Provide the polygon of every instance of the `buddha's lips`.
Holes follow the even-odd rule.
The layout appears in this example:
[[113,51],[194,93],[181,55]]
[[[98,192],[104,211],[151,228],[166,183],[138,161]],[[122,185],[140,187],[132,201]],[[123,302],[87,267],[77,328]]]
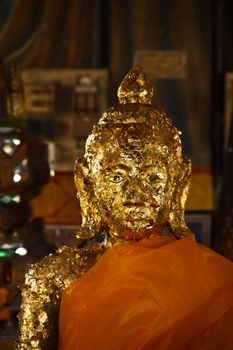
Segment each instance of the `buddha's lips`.
[[124,206],[135,207],[143,207],[144,205],[144,203],[142,202],[136,202],[126,201],[125,203],[124,201]]
[[[145,203],[143,202],[135,202],[127,201],[122,205],[130,207],[145,207]],[[157,204],[151,204],[150,206],[156,209],[157,208],[160,206]]]

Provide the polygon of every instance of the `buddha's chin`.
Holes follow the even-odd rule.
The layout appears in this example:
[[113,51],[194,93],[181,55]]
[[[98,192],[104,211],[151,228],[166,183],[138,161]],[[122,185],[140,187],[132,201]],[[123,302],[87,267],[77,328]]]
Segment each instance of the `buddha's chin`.
[[112,208],[108,211],[112,214],[110,214],[109,218],[113,225],[113,226],[120,227],[128,231],[128,230],[137,232],[137,231],[150,229],[154,226],[155,222],[159,219],[161,210],[159,206],[155,208],[148,204],[143,206],[138,206],[134,205],[128,206],[121,206]]

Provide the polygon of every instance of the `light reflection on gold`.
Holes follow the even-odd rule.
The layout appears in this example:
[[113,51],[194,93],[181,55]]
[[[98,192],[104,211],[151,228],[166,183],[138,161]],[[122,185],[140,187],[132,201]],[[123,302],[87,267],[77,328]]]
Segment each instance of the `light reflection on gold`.
[[90,249],[64,248],[31,267],[23,287],[23,302],[19,317],[20,323],[17,350],[35,349],[40,350],[57,348],[58,316],[61,294],[72,282],[83,275],[111,245],[126,242],[131,239],[140,239],[160,234],[164,225],[168,224],[173,235],[177,238],[181,238],[191,233],[184,222],[184,207],[190,183],[191,164],[189,160],[182,156],[180,133],[173,125],[171,121],[160,107],[152,108],[151,103],[153,89],[139,66],[135,66],[125,77],[118,90],[119,105],[109,109],[105,112],[87,140],[84,158],[76,160],[75,169],[75,182],[82,212],[82,227],[77,233],[78,237],[87,239],[101,235],[105,236],[105,245],[95,245]]

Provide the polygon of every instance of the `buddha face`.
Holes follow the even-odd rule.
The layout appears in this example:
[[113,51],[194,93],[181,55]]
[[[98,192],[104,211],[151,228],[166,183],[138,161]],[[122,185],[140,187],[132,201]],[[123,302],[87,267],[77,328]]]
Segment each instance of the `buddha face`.
[[153,141],[149,142],[139,138],[132,140],[123,140],[121,145],[117,142],[112,141],[108,142],[102,147],[98,151],[93,160],[91,176],[95,195],[102,211],[105,215],[106,220],[110,230],[110,234],[129,239],[139,239],[150,234],[154,227],[160,227],[164,220],[165,208],[169,200],[168,190],[169,182],[169,177],[165,160],[158,153],[158,148]]

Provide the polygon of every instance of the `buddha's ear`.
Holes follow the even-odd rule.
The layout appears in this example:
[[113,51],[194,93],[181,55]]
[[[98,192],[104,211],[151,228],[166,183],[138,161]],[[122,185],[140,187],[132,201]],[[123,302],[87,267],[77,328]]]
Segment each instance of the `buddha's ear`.
[[88,180],[88,167],[86,162],[84,158],[78,158],[75,163],[74,170],[74,180],[77,191],[77,197],[80,199],[84,194],[84,198],[86,193],[87,192],[89,191]]
[[191,181],[191,161],[188,159],[184,159],[181,165],[180,164],[180,169],[177,177],[174,179],[175,185],[171,200],[170,210],[168,223],[172,232],[174,236],[178,239],[182,238],[192,233],[186,225],[184,216],[185,210],[185,205]]
[[77,233],[77,237],[84,239],[89,239],[95,236],[99,230],[101,225],[98,213],[99,212],[98,205],[94,192],[93,185],[92,181],[90,177],[89,170],[86,160],[84,158],[80,158],[76,160],[74,170],[74,180],[77,191],[77,198],[79,199],[80,203],[82,219],[82,225],[80,229]]

